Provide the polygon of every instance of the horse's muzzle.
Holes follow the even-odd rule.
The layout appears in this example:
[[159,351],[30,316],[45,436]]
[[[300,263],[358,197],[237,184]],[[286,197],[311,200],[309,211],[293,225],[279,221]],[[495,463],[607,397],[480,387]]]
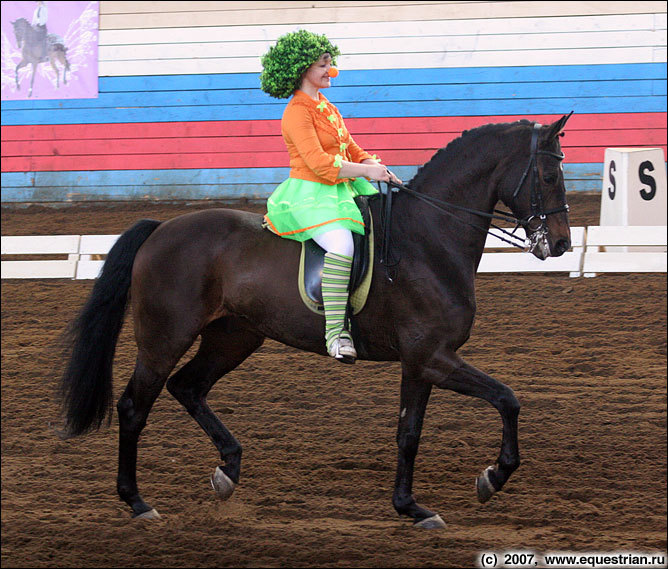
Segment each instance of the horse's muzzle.
[[560,238],[555,244],[552,255],[554,257],[558,257],[562,255],[570,249],[570,240],[566,238]]
[[529,251],[539,259],[544,260],[550,257],[558,257],[562,255],[570,249],[570,240],[565,237],[559,238],[552,247],[548,236],[549,232],[546,228],[541,228],[534,232],[529,237]]

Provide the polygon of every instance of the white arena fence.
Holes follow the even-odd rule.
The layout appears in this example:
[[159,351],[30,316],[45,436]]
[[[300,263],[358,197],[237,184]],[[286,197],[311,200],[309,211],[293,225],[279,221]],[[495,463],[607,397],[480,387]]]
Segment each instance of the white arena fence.
[[[532,255],[518,250],[511,245],[493,236],[488,236],[478,273],[568,273],[572,277],[589,277],[601,273],[646,273],[667,272],[667,226],[589,226],[571,228],[572,245],[570,250],[560,257],[541,261]],[[1,279],[95,279],[99,274],[104,262],[103,258],[120,235],[59,235],[55,236],[1,236],[1,252],[3,256],[21,257],[58,256],[63,259],[1,260]],[[524,232],[519,229],[518,234],[524,238]]]

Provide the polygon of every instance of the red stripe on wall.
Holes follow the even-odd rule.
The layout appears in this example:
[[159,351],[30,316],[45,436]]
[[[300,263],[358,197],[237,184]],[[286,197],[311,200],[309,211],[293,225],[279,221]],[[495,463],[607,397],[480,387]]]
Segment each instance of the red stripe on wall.
[[[7,126],[2,128],[2,172],[97,170],[288,167],[288,157],[280,132],[280,121],[226,121],[219,122],[76,125],[51,125]],[[429,160],[438,148],[444,147],[464,130],[492,122],[511,122],[521,117],[442,117],[349,119],[346,123],[358,143],[367,150],[378,154],[387,165],[419,165]],[[570,163],[602,163],[605,147],[661,147],[666,153],[666,113],[630,113],[615,115],[574,115],[569,122],[562,146]],[[557,116],[537,116],[531,118],[544,123],[552,122]]]
[[[62,171],[132,170],[137,169],[175,169],[281,167],[289,167],[287,152],[263,152],[179,154],[139,154],[80,156],[64,156],[52,157],[44,156],[2,157],[2,172]],[[428,161],[435,152],[430,150],[386,150],[378,154],[386,165],[420,165]],[[599,163],[604,161],[604,148],[594,149],[587,147],[572,147],[564,149],[567,163]],[[661,146],[666,153],[666,144]]]
[[[281,136],[232,137],[149,138],[105,140],[101,139],[45,141],[7,141],[3,143],[2,154],[6,157],[38,157],[104,155],[155,154],[158,150],[164,154],[185,154],[257,152],[285,152],[285,145]],[[423,150],[433,152],[457,138],[457,133],[431,133],[367,134],[355,135],[356,142],[369,151],[378,153],[390,150]],[[619,130],[613,139],[616,146],[657,146],[665,143],[665,131],[658,129],[635,130]],[[569,131],[561,142],[563,148],[578,147],[601,148],[612,141],[609,131]]]
[[191,122],[137,123],[82,124],[46,125],[15,125],[2,127],[2,141],[11,140],[59,140],[140,138],[145,137],[156,138],[224,136],[264,136],[280,134],[280,119],[269,121],[213,121]]
[[[1,141],[106,139],[240,136],[265,136],[280,135],[280,120],[267,120],[263,121],[220,121],[153,123],[76,124],[58,125],[16,125],[2,126]],[[538,115],[530,117],[512,116],[370,118],[345,119],[351,133],[384,133],[388,134],[434,132],[451,132],[456,133],[485,124],[499,122],[511,122],[525,118],[547,124],[559,118],[559,115]],[[667,113],[626,113],[622,114],[593,114],[573,115],[568,124],[568,130],[653,129],[667,129]]]

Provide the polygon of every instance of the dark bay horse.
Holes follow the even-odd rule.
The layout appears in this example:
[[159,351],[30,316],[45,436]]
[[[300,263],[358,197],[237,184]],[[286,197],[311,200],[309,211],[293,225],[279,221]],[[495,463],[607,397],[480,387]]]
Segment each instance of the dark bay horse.
[[[144,219],[122,234],[110,252],[88,300],[70,327],[71,353],[61,384],[66,422],[64,436],[76,436],[100,427],[112,406],[112,363],[129,296],[138,351],[135,370],[117,405],[120,435],[117,492],[132,509],[133,518],[159,516],[140,496],[136,480],[137,442],[155,400],[165,385],[213,441],[223,462],[212,475],[212,485],[222,499],[230,496],[240,479],[241,445],[208,406],[205,398],[214,384],[260,347],[266,337],[300,349],[324,355],[324,318],[308,309],[301,300],[296,281],[300,245],[261,228],[262,215],[232,210],[215,209],[186,214],[162,223]],[[358,354],[362,360],[401,361],[402,371],[397,437],[399,456],[392,504],[399,514],[409,516],[418,527],[444,527],[441,517],[417,504],[412,495],[413,472],[427,403],[433,386],[486,400],[499,411],[503,424],[501,448],[495,464],[485,469],[477,480],[478,500],[485,502],[501,489],[520,463],[517,428],[520,406],[513,390],[462,360],[456,351],[470,338],[476,307],[474,280],[496,202],[503,201],[528,232],[531,253],[542,259],[563,254],[571,245],[559,136],[570,114],[546,127],[526,121],[488,125],[471,130],[438,151],[401,192],[394,194],[391,233],[393,256],[400,259],[389,280],[377,254],[369,301],[355,319],[359,330]],[[176,373],[169,375],[199,335],[202,339],[196,355]],[[379,200],[370,201],[373,219],[381,219]]]
[[58,89],[60,85],[59,71],[56,62],[63,66],[63,82],[67,85],[67,72],[71,68],[66,55],[67,50],[62,39],[54,34],[47,34],[45,46],[40,45],[33,28],[25,18],[20,18],[12,23],[18,47],[21,51],[22,58],[15,70],[15,78],[17,89],[20,90],[19,71],[22,67],[32,64],[32,74],[28,96],[32,97],[36,69],[39,64],[44,62],[49,61],[56,74],[56,85]]

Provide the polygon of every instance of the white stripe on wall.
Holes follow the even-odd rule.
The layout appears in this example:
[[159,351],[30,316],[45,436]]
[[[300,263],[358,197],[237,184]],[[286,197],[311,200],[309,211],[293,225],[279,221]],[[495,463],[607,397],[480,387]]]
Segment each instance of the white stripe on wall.
[[666,13],[649,14],[558,17],[537,18],[539,17],[488,19],[420,21],[413,20],[401,22],[379,22],[375,25],[353,22],[342,24],[315,24],[309,23],[285,25],[250,26],[215,26],[194,28],[182,27],[166,29],[158,28],[115,30],[100,30],[100,45],[201,43],[226,41],[231,42],[258,41],[265,40],[274,41],[281,35],[305,27],[315,33],[327,35],[331,39],[343,39],[389,37],[409,37],[510,34],[530,34],[627,31],[650,31],[666,29]]
[[331,2],[264,2],[116,2],[102,1],[100,8],[100,29],[112,29],[256,25],[344,22],[371,22],[460,19],[490,18],[525,17],[540,17],[586,15],[660,13],[665,11],[665,2],[593,1],[584,2],[574,1],[548,2],[544,1],[480,2],[404,2],[344,2],[331,0]]
[[338,64],[344,69],[375,69],[454,67],[637,63],[666,61],[666,13],[621,16],[503,19],[451,20],[435,22],[379,22],[372,27],[356,24],[269,26],[238,26],[102,31],[100,35],[100,76],[261,72],[260,58],[280,35],[304,27],[318,33],[325,33],[343,52]]
[[[572,49],[639,47],[655,47],[666,43],[666,29],[652,32],[643,31],[543,34],[474,35],[429,37],[378,37],[371,41],[367,38],[361,39],[339,39],[335,42],[343,54],[349,55],[372,54],[468,52],[493,52],[516,51],[521,46],[521,51]],[[117,61],[209,58],[217,58],[224,54],[234,57],[261,57],[275,42],[268,41],[228,42],[223,41],[215,43],[172,44],[156,44],[100,47],[100,60]]]
[[[390,57],[384,54],[375,55],[343,56],[338,59],[338,65],[343,70],[385,69],[429,68],[487,67],[510,66],[607,64],[667,62],[666,48],[609,48],[604,50],[560,50],[542,51],[484,52],[409,54],[397,54]],[[260,60],[256,57],[250,58],[229,58],[155,61],[151,60],[99,62],[99,76],[173,75],[178,74],[247,73],[261,71]]]

